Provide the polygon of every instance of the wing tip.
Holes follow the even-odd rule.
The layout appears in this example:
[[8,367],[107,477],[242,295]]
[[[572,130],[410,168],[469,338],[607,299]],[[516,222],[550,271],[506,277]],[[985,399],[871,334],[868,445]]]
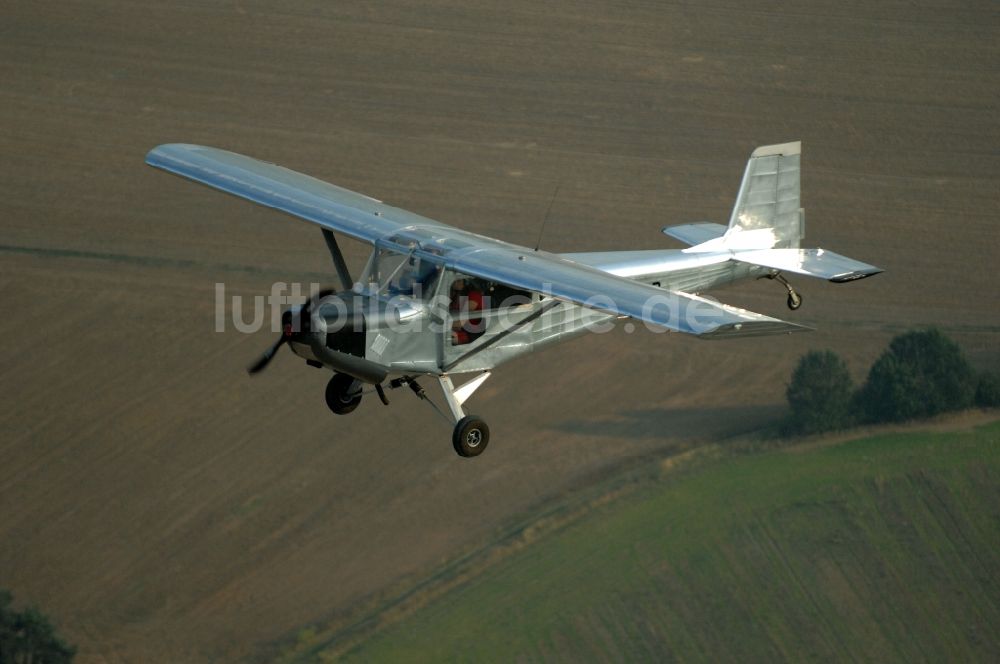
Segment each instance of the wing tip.
[[149,165],[158,167],[163,163],[165,159],[169,158],[170,153],[175,151],[179,148],[187,147],[186,144],[170,143],[166,143],[155,146],[145,154],[145,163]]
[[876,267],[872,267],[868,269],[857,270],[847,273],[835,276],[830,278],[829,281],[835,283],[845,283],[862,279],[882,273],[884,270]]
[[147,152],[145,158],[145,163],[156,166],[161,163],[166,159],[176,155],[176,153],[191,153],[211,149],[206,146],[196,144],[182,143],[164,143],[154,147]]
[[726,339],[737,337],[753,337],[816,331],[815,328],[795,323],[774,319],[763,321],[752,321],[723,324],[709,331],[697,335],[699,339],[710,340]]

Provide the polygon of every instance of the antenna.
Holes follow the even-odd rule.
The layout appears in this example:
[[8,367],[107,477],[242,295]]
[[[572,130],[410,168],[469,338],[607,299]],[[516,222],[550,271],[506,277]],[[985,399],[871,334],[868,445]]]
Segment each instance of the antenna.
[[540,244],[544,230],[544,228],[559,190],[560,186],[557,184],[545,214],[534,249],[535,253],[539,250]]

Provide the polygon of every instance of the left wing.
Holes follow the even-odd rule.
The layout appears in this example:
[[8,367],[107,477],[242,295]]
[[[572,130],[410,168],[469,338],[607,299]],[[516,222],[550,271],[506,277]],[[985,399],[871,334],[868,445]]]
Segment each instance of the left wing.
[[273,208],[315,223],[327,229],[370,243],[412,225],[439,226],[443,224],[383,203],[377,200],[277,165],[219,149],[189,144],[165,144],[152,149],[146,156],[147,164],[265,206]]

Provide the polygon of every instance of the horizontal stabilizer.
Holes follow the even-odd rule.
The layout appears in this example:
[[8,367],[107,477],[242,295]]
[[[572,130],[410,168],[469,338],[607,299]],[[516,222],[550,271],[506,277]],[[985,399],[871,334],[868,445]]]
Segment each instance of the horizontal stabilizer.
[[727,232],[727,227],[721,224],[706,222],[701,222],[665,227],[661,230],[664,234],[692,246],[698,245],[723,236]]
[[740,261],[777,270],[826,279],[837,283],[856,280],[880,273],[883,269],[822,249],[810,249],[776,248],[733,252],[733,258]]

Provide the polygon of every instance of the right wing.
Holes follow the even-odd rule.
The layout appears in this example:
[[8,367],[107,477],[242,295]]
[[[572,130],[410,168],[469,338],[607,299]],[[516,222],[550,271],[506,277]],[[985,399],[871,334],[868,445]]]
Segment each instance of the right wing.
[[273,208],[315,223],[327,229],[370,243],[412,225],[439,226],[443,224],[383,203],[377,200],[277,165],[219,149],[189,144],[165,144],[152,149],[146,156],[147,164],[265,206]]
[[535,252],[522,247],[491,247],[458,252],[449,258],[448,263],[460,272],[610,313],[628,316],[656,326],[709,339],[739,336],[758,336],[811,330],[810,328],[730,306],[702,297],[678,291],[671,291],[610,274],[547,252]]

